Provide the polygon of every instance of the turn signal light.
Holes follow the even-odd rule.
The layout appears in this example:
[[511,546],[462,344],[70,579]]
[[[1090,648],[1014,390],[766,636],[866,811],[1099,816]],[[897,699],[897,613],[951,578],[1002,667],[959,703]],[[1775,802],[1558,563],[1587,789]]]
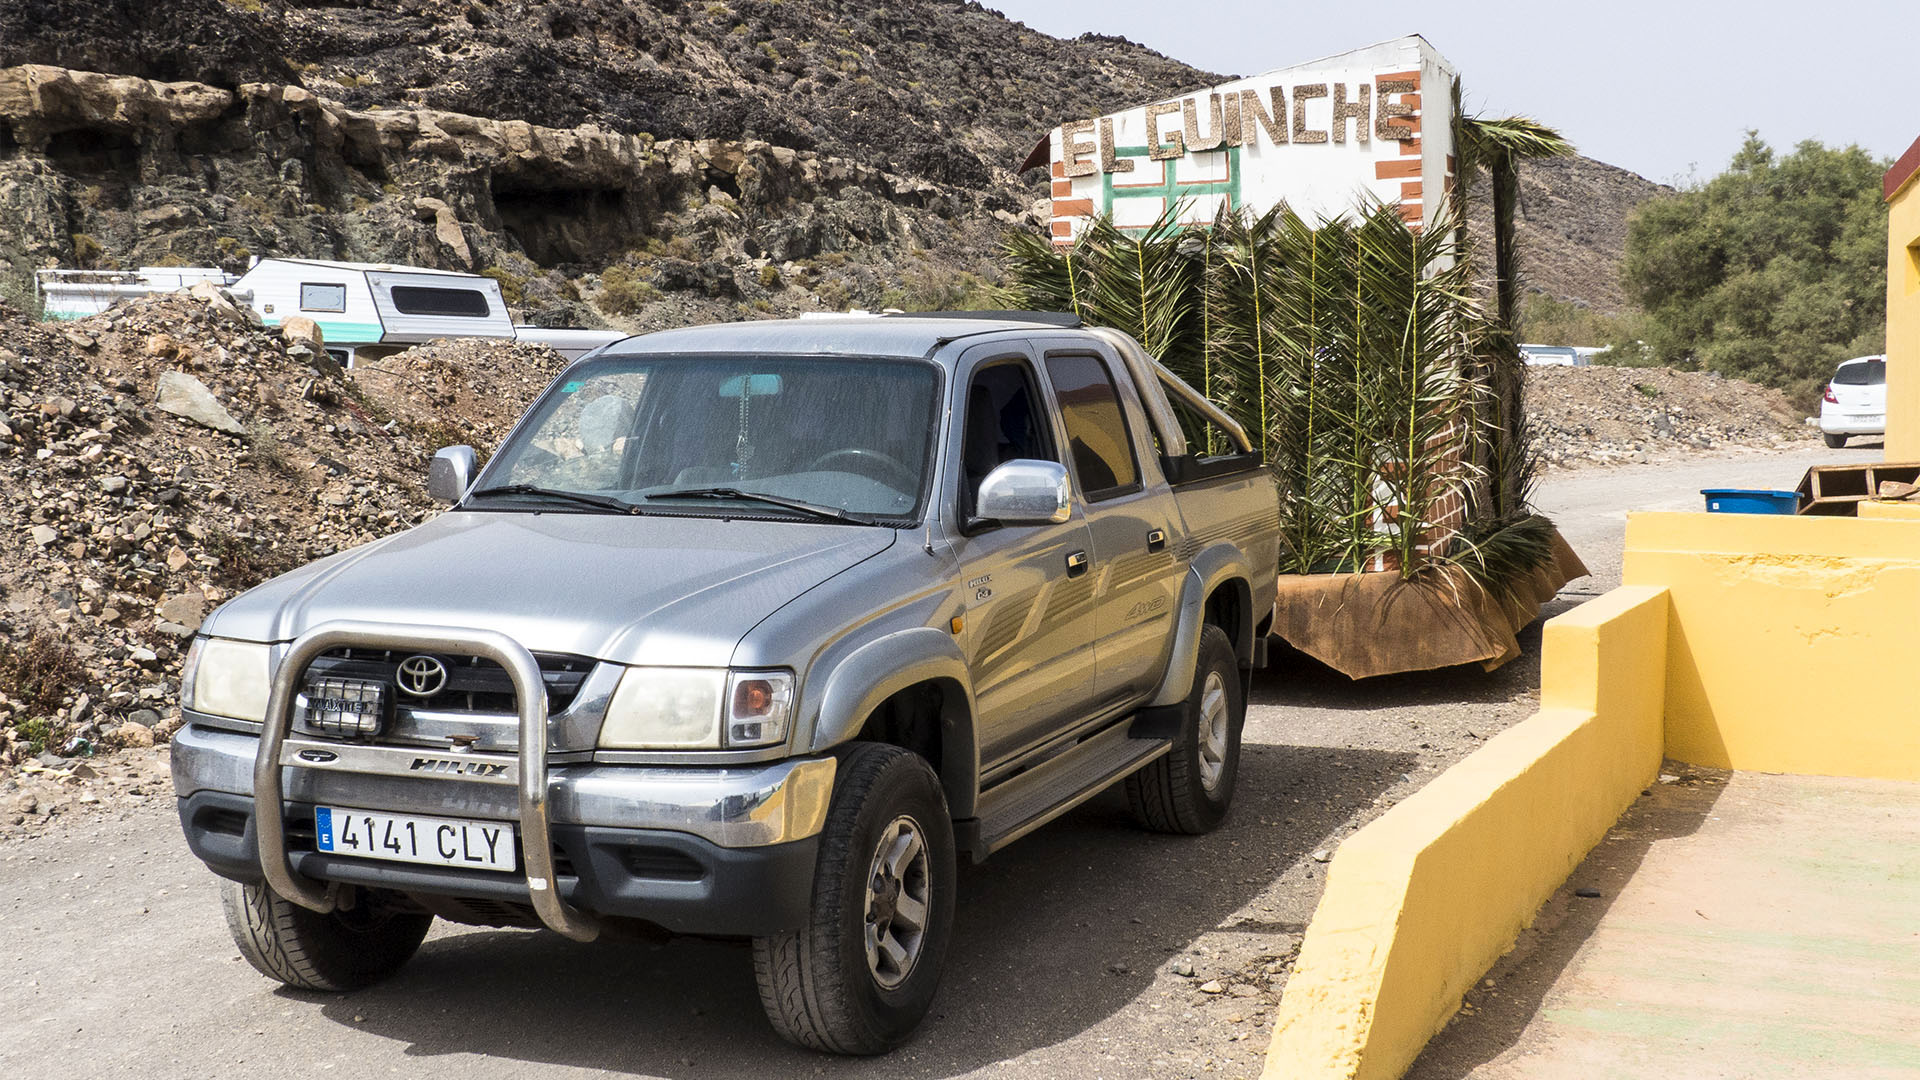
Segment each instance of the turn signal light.
[[725,744],[729,748],[740,748],[773,744],[785,739],[793,695],[793,678],[790,672],[733,672],[730,676]]

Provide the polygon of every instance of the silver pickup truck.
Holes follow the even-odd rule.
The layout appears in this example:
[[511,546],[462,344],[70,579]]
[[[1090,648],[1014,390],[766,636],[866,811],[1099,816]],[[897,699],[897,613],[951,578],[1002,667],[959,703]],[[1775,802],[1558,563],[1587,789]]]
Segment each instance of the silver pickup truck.
[[1279,547],[1277,488],[1239,427],[1125,336],[1058,317],[1014,313],[990,317],[856,317],[699,327],[627,339],[576,361],[544,392],[483,470],[467,446],[438,452],[427,483],[452,508],[422,526],[305,566],[234,599],[208,618],[189,655],[172,763],[181,821],[193,852],[225,879],[225,913],[240,950],[258,970],[295,988],[348,991],[392,974],[413,955],[435,916],[473,925],[541,927],[581,941],[615,930],[748,938],[768,1018],[793,1043],[839,1053],[882,1053],[910,1035],[935,996],[953,921],[958,857],[979,860],[1120,781],[1145,828],[1199,834],[1221,821],[1233,794],[1250,669],[1264,662]]

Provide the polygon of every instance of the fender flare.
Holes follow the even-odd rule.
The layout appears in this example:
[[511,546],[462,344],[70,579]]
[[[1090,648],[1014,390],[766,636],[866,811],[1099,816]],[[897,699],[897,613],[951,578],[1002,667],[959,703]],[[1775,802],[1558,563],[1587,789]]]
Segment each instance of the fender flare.
[[[1252,569],[1244,553],[1229,545],[1220,545],[1203,551],[1193,560],[1183,581],[1176,613],[1177,622],[1165,677],[1147,707],[1161,707],[1179,704],[1187,698],[1198,662],[1200,630],[1205,620],[1205,602],[1217,588],[1230,581],[1252,582]],[[1239,659],[1243,665],[1251,663],[1252,635],[1252,611],[1243,609],[1240,620],[1242,624],[1233,634]]]
[[974,730],[975,702],[965,658],[949,634],[933,627],[918,627],[890,633],[858,647],[839,660],[827,674],[814,714],[808,752],[825,753],[855,737],[871,714],[889,697],[915,684],[938,680],[957,686],[961,700],[947,702],[941,717],[941,780],[954,818],[973,816],[979,771],[978,744]]

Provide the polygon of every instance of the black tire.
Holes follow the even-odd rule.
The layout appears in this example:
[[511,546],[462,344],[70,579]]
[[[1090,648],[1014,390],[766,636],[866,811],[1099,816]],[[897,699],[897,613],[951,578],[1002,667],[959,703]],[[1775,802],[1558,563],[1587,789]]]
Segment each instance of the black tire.
[[[937,991],[951,930],[956,891],[955,849],[946,800],[936,775],[924,759],[902,748],[858,742],[843,757],[820,844],[808,924],[798,931],[754,939],[755,972],[763,1007],[775,1030],[793,1044],[830,1053],[865,1055],[885,1053],[906,1040],[925,1016]],[[903,970],[873,965],[868,952],[870,881],[880,881],[882,840],[893,839],[890,848],[906,852],[896,828],[904,818],[922,841],[924,866],[916,855],[902,854],[895,861],[923,875],[902,874],[897,895],[926,904],[911,963]],[[882,891],[874,909],[884,939],[899,945],[895,924],[912,936],[911,921]]]
[[1848,436],[1843,434],[1837,434],[1823,433],[1823,439],[1825,444],[1828,448],[1835,449],[1843,448],[1846,444],[1848,440]]
[[432,923],[432,915],[382,909],[365,901],[355,909],[321,914],[284,899],[264,883],[248,884],[224,881],[221,897],[230,931],[240,952],[260,973],[297,989],[337,992],[363,988],[389,978],[414,955]]
[[[1125,782],[1129,805],[1138,823],[1149,830],[1181,834],[1201,834],[1211,831],[1225,818],[1234,792],[1245,711],[1245,692],[1236,654],[1225,632],[1213,624],[1202,626],[1196,670],[1179,731],[1171,751],[1130,775]],[[1206,740],[1208,693],[1219,692],[1225,711],[1224,747]],[[1218,761],[1218,769],[1210,768],[1210,759]]]

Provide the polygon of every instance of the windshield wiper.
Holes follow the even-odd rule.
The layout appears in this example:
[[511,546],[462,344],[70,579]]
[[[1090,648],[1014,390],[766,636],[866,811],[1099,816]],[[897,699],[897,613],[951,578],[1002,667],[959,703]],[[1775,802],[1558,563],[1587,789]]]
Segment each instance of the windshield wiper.
[[797,512],[822,520],[830,520],[859,525],[873,525],[873,522],[857,517],[841,509],[778,496],[743,490],[735,487],[717,486],[648,493],[644,497],[649,500],[668,498],[735,499],[754,500]]
[[530,484],[518,483],[477,490],[469,494],[468,499],[495,496],[528,496],[552,498],[626,515],[641,513],[638,507],[624,500],[610,497],[557,489],[552,489]]

